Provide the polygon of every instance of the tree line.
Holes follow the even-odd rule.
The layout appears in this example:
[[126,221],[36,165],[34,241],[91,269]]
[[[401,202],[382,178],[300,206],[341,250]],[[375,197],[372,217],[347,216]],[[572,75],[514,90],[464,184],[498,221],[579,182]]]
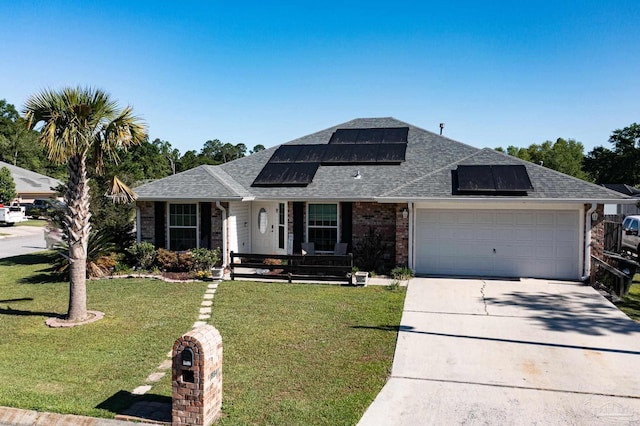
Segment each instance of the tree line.
[[582,143],[572,139],[557,138],[555,142],[547,141],[540,144],[532,144],[525,148],[513,146],[508,146],[506,150],[501,147],[496,148],[496,150],[518,158],[538,164],[578,178],[598,184],[627,184],[633,186],[640,186],[640,125],[633,123],[626,128],[613,130],[608,142],[612,147],[597,146],[585,155]]
[[[113,171],[128,185],[161,178],[202,165],[215,165],[225,163],[265,149],[261,144],[255,145],[250,151],[244,143],[233,144],[221,142],[217,139],[207,140],[199,151],[191,150],[181,153],[167,141],[159,139],[150,140],[146,138],[138,145],[134,145],[127,151],[119,154],[119,160]],[[39,131],[27,129],[25,120],[13,105],[4,100],[0,100],[0,161],[53,177],[63,179],[67,173],[65,165],[57,165],[49,160],[38,142]]]

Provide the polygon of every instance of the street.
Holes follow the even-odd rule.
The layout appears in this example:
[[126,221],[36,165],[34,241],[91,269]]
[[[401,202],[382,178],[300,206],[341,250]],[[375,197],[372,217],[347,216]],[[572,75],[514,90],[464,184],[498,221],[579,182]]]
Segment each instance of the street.
[[4,258],[26,254],[46,250],[43,227],[25,226],[15,226],[0,226],[0,258]]

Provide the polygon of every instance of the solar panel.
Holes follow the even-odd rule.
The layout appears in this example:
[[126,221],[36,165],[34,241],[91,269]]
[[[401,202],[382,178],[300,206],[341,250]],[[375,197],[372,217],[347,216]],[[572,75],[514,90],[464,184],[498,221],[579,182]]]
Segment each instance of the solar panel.
[[382,142],[385,143],[407,143],[408,137],[408,133],[409,129],[407,126],[402,128],[385,128],[383,137]]
[[351,149],[352,147],[349,163],[376,163],[379,149],[379,144],[355,144],[351,145]]
[[300,145],[300,149],[301,148],[296,161],[299,162],[321,162],[325,152],[327,145]]
[[466,165],[457,167],[458,191],[482,192],[524,192],[534,190],[524,165]]
[[281,145],[272,156],[269,162],[279,162],[284,163],[295,162],[301,150],[301,145]]
[[312,182],[312,180],[315,175],[319,166],[319,163],[297,163],[293,164],[290,164],[286,175],[283,181],[283,185],[303,185],[305,186]]
[[329,142],[329,144],[351,143],[355,143],[357,139],[360,129],[337,129],[333,134]]
[[381,164],[397,164],[405,161],[407,145],[408,127],[402,128],[372,128],[338,129],[332,134],[329,144],[283,145],[278,148],[253,182],[252,186],[305,186],[311,183],[320,165]]
[[346,163],[350,162],[351,154],[352,150],[355,144],[346,144],[326,145],[326,149],[322,161],[323,164],[333,164]]
[[409,127],[401,127],[399,128],[368,128],[346,129],[337,129],[332,135],[329,141],[329,144],[342,144],[361,143],[366,144],[389,143],[407,143]]
[[379,149],[377,157],[377,163],[397,163],[404,162],[405,158],[407,145],[399,143],[386,143],[384,144],[379,144]]
[[365,144],[376,144],[382,142],[383,137],[384,133],[384,128],[373,128],[371,129],[359,129],[357,137],[356,143]]
[[493,175],[491,171],[491,166],[487,165],[472,165],[468,166],[457,166],[458,184],[458,190],[463,191],[495,191],[495,184],[493,179]]
[[267,163],[251,185],[254,186],[305,186],[311,183],[320,163]]
[[534,189],[532,185],[526,169],[524,165],[493,165],[492,170],[496,188],[499,191],[529,191]]

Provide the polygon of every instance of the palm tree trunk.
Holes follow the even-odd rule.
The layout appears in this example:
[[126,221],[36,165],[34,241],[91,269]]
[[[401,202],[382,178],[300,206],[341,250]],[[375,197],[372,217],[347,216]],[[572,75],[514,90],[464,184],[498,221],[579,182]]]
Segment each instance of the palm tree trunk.
[[87,247],[90,230],[90,213],[89,209],[90,199],[86,168],[86,152],[71,157],[68,163],[69,183],[65,196],[68,208],[66,219],[67,223],[69,241],[70,283],[70,291],[69,306],[67,316],[67,320],[84,320],[87,316],[86,291],[86,269]]

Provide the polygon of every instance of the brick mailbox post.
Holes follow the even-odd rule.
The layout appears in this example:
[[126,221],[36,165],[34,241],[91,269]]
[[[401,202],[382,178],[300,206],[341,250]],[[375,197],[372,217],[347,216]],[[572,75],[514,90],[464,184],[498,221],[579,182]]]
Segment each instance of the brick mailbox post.
[[209,426],[215,421],[221,411],[222,393],[222,339],[217,329],[210,325],[204,325],[192,330],[176,340],[172,352],[172,425],[177,426],[195,425],[202,426]]

